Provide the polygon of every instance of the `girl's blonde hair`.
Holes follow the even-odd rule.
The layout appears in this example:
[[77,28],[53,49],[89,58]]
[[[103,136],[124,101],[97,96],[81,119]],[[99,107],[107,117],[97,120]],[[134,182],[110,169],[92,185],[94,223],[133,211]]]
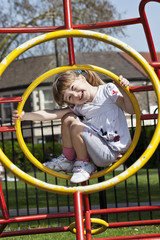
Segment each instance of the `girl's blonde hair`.
[[[78,78],[80,74],[75,70],[71,70],[69,71],[68,71],[58,74],[53,84],[53,94],[55,101],[59,104],[57,105],[63,106],[65,102],[64,103],[63,95],[64,91],[68,88],[69,88],[72,83]],[[86,75],[86,79],[90,85],[95,86],[103,85],[104,83],[100,78],[97,73],[96,73],[92,71],[86,70],[81,71],[84,72]]]

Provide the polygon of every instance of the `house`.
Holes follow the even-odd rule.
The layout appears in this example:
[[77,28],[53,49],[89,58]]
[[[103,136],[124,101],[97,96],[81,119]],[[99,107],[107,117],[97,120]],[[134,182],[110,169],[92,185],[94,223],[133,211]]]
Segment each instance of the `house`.
[[[17,60],[11,63],[10,65],[3,74],[0,79],[0,96],[3,97],[22,96],[27,87],[39,76],[51,69],[56,68],[56,60],[55,55],[49,55],[47,56],[29,57],[29,58]],[[90,64],[102,67],[109,70],[118,75],[122,75],[126,77],[130,82],[130,86],[138,86],[151,84],[146,74],[140,66],[127,56],[129,55],[122,52],[116,52],[111,51],[107,52],[91,52],[75,53],[76,64]],[[54,75],[40,84],[32,93],[28,99],[24,107],[24,111],[36,111],[40,109],[52,109],[57,107],[53,100],[52,93],[52,83],[54,79]],[[157,108],[156,97],[153,92],[143,92],[136,94],[142,113],[153,113],[156,108]],[[13,108],[14,110],[17,106],[17,103],[6,103],[0,105],[0,114],[1,120],[4,124],[11,121],[10,119]],[[59,59],[60,66],[68,65],[68,53],[58,55]],[[54,122],[54,134],[59,136],[60,132],[60,124],[59,120]],[[41,142],[39,130],[38,127],[34,134],[36,141]],[[111,80],[104,75],[100,77],[106,82]],[[141,53],[145,58],[149,59],[149,53]],[[50,135],[50,130],[46,128],[46,135]],[[29,133],[25,132],[25,137],[29,136]],[[37,126],[41,123],[36,123]],[[6,137],[7,139],[7,132]]]

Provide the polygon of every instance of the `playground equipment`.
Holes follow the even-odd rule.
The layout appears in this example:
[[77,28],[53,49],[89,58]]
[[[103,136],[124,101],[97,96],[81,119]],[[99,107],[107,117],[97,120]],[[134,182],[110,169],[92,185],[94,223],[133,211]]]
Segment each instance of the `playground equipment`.
[[[158,115],[150,116],[141,115],[137,100],[131,92],[138,91],[142,91],[144,90],[141,86],[137,88],[125,89],[131,100],[134,106],[136,114],[136,131],[131,146],[123,157],[111,167],[92,175],[92,178],[103,176],[116,168],[123,163],[132,153],[138,141],[141,129],[141,119],[145,120],[149,118],[155,119],[158,118],[157,126],[149,146],[139,159],[129,168],[117,176],[109,180],[97,184],[72,187],[59,186],[40,181],[25,173],[13,164],[0,149],[0,157],[3,164],[7,169],[20,179],[27,183],[43,190],[61,194],[74,194],[74,199],[75,213],[66,213],[65,216],[75,216],[75,223],[72,223],[69,227],[56,229],[57,228],[51,229],[20,231],[12,233],[2,233],[1,237],[25,234],[62,231],[69,231],[76,233],[76,238],[79,240],[84,240],[86,235],[87,240],[92,239],[90,235],[100,233],[111,225],[99,219],[92,219],[91,214],[109,213],[110,210],[106,209],[102,210],[90,210],[87,194],[90,193],[98,192],[113,186],[125,180],[137,172],[150,158],[156,149],[159,143],[160,127],[160,112]],[[1,99],[1,103],[5,101],[19,101],[18,111],[21,114],[24,105],[28,97],[35,88],[43,81],[57,73],[72,69],[91,70],[101,73],[108,76],[112,79],[118,82],[118,77],[111,72],[105,69],[91,65],[76,65],[74,55],[73,37],[90,38],[110,44],[124,51],[140,64],[147,74],[153,86],[152,88],[146,86],[145,90],[153,90],[155,91],[157,98],[158,106],[160,106],[160,95],[159,70],[160,64],[157,60],[155,49],[144,9],[145,5],[152,0],[142,0],[140,6],[140,18],[117,21],[107,23],[95,24],[93,28],[119,26],[124,25],[141,23],[144,27],[152,59],[152,63],[148,64],[146,60],[137,52],[126,44],[108,35],[86,30],[84,29],[93,29],[92,25],[78,25],[75,30],[71,20],[71,2],[68,0],[64,0],[65,26],[65,30],[54,31],[56,27],[49,30],[54,32],[44,34],[29,41],[21,45],[8,55],[0,64],[0,73],[2,74],[13,60],[25,51],[40,43],[59,38],[67,38],[69,53],[69,62],[70,66],[65,66],[53,69],[45,73],[36,79],[27,89],[21,98]],[[18,120],[16,123],[15,127],[1,127],[0,131],[16,131],[18,142],[29,160],[37,167],[41,170],[54,176],[65,179],[69,179],[68,175],[55,172],[43,166],[28,150],[22,137],[20,121]],[[3,194],[2,188],[0,188],[1,194],[1,201],[0,199],[4,219],[0,220],[2,232],[7,223],[41,219],[46,217],[42,215],[32,216],[28,216],[21,218],[9,218]],[[155,207],[140,207],[124,208],[120,211],[139,211],[160,210],[159,206]],[[27,28],[8,29],[8,32],[31,32],[35,31],[38,32],[38,29],[30,28],[30,30]],[[102,227],[91,231],[91,222],[100,224]],[[160,234],[150,234],[150,236],[140,236],[144,239],[145,238],[155,239],[155,237],[160,236]],[[49,218],[64,217],[64,214],[52,214],[47,216]],[[104,238],[107,239],[138,239],[131,236],[123,236],[123,238]],[[151,220],[150,224],[156,223],[156,224],[160,223],[160,220]],[[86,232],[84,232],[84,225],[83,216],[85,215]],[[46,32],[47,28],[41,28],[41,32]],[[83,213],[82,196],[84,203],[84,211]],[[7,30],[1,29],[0,32],[7,32]],[[128,226],[133,225],[133,222],[128,224]],[[139,223],[135,223],[135,225],[140,225],[140,221]],[[154,71],[152,67],[155,67],[155,73]],[[64,27],[58,27],[62,29]]]

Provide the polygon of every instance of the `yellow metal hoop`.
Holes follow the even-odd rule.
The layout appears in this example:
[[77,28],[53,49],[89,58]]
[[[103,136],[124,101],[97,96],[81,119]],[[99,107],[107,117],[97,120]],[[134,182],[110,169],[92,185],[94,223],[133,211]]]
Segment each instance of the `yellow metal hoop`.
[[[22,111],[25,103],[29,96],[32,92],[41,82],[54,75],[58,73],[70,70],[79,70],[77,69],[95,71],[105,75],[109,77],[118,83],[119,83],[118,79],[120,78],[111,72],[102,68],[91,65],[75,65],[73,66],[65,66],[53,69],[45,73],[39,77],[27,88],[22,97],[23,101],[19,103],[18,107],[18,111],[20,115]],[[134,137],[132,143],[129,148],[128,150],[122,158],[116,163],[111,167],[107,169],[105,169],[92,175],[91,179],[99,177],[111,171],[120,165],[130,156],[134,149],[139,139],[140,134],[141,130],[141,124],[140,115],[141,115],[138,103],[136,99],[133,94],[129,92],[129,88],[125,89],[125,90],[129,96],[133,104],[135,110],[136,116],[136,129]],[[21,148],[29,160],[37,167],[41,170],[51,175],[61,178],[66,179],[70,179],[70,176],[65,174],[60,173],[52,170],[42,165],[31,153],[28,149],[24,141],[21,130],[20,120],[16,121],[16,129],[17,139]]]
[[[158,123],[151,141],[148,147],[138,160],[129,168],[122,173],[111,179],[103,182],[91,185],[86,186],[72,187],[59,186],[51,184],[46,183],[42,181],[36,179],[25,173],[15,166],[6,156],[0,148],[0,156],[1,160],[7,169],[13,173],[14,175],[33,186],[47,191],[64,194],[72,194],[76,191],[79,191],[83,193],[91,193],[104,190],[113,186],[125,180],[134,174],[143,167],[153,154],[157,147],[160,141],[159,137],[160,133],[160,111],[158,117]],[[35,38],[23,44],[17,48],[12,52],[1,62],[0,67],[0,74],[2,74],[11,62],[18,56],[30,48],[41,43],[54,39],[68,37],[78,37],[94,39],[100,41],[110,44],[124,51],[133,58],[140,64],[147,74],[152,83],[154,87],[157,98],[158,105],[160,108],[160,84],[158,79],[154,71],[143,57],[137,52],[126,44],[121,41],[110,36],[104,34],[91,31],[79,30],[62,30],[57,32],[49,33],[45,34]]]
[[[92,229],[91,232],[92,236],[93,235],[99,234],[105,231],[109,225],[108,223],[101,219],[95,218],[91,218],[91,223],[95,223],[103,226],[101,227],[96,229]],[[72,233],[76,234],[75,222],[74,222],[70,224],[69,229]],[[84,235],[86,235],[86,230],[84,230]],[[85,222],[85,219],[83,219],[83,222]]]

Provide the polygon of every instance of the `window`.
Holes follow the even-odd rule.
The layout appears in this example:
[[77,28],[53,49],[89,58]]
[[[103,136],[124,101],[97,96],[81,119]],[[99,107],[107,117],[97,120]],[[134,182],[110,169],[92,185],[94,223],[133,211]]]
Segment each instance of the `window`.
[[[12,104],[10,103],[3,103],[1,106],[1,112],[2,120],[10,120],[12,112]],[[4,95],[6,96],[2,96],[5,97],[11,97],[8,95]]]
[[[16,109],[17,107],[17,103],[2,103],[1,106],[1,114],[0,112],[3,121],[10,121],[12,114],[13,109]],[[17,95],[5,95],[1,96],[6,98],[9,97],[20,96],[22,95],[18,93]]]
[[44,108],[47,109],[53,109],[53,95],[51,90],[43,90],[44,98]]
[[6,119],[10,119],[12,112],[12,108],[11,103],[4,103],[2,109],[3,107],[3,118]]
[[53,100],[52,88],[50,89],[44,89],[39,91],[39,97],[40,105],[40,109],[54,109],[55,105],[54,98]]

